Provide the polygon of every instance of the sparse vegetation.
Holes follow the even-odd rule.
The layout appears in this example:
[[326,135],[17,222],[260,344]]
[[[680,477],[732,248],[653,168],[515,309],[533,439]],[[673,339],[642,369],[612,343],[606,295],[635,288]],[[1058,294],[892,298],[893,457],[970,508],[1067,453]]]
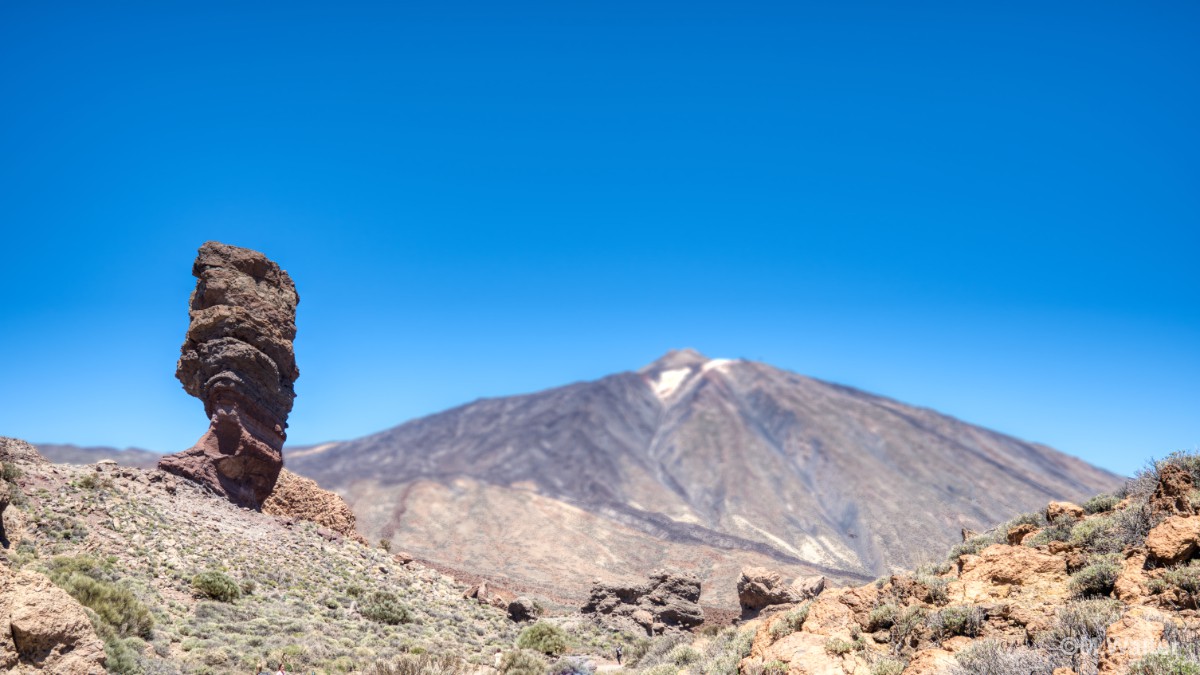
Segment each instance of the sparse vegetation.
[[1036,650],[1019,645],[1008,645],[995,640],[981,640],[956,654],[956,663],[952,671],[954,675],[1051,675],[1055,665],[1048,656]]
[[960,606],[951,606],[929,614],[926,619],[926,623],[939,641],[955,636],[977,637],[987,614],[979,607],[958,605]]
[[770,628],[770,634],[776,640],[800,630],[804,622],[807,618],[811,603],[806,602],[800,606],[789,611],[785,614],[772,622]]
[[1132,664],[1129,671],[1130,675],[1200,675],[1200,661],[1189,655],[1171,651],[1160,651],[1146,656]]
[[547,665],[544,659],[538,652],[527,649],[516,649],[503,654],[499,668],[501,675],[546,675]]
[[1112,511],[1121,500],[1116,494],[1110,493],[1097,495],[1086,501],[1083,505],[1086,513],[1091,514],[1095,514]]

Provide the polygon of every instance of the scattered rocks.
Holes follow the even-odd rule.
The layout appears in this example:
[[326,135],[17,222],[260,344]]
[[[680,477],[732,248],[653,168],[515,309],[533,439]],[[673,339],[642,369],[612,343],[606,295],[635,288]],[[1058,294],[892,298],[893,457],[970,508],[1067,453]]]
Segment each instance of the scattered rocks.
[[202,400],[211,426],[191,449],[160,459],[159,468],[202,484],[238,505],[259,508],[271,493],[283,464],[282,453],[288,418],[295,395],[292,385],[298,376],[292,342],[296,334],[295,313],[299,299],[289,274],[259,252],[210,241],[201,246],[192,273],[199,280],[190,300],[190,323],[175,374],[188,393]]
[[1083,518],[1086,512],[1083,508],[1073,503],[1064,501],[1052,501],[1047,506],[1045,515],[1048,521],[1053,522],[1062,518],[1068,518],[1072,520],[1078,520]]
[[1149,502],[1151,513],[1156,516],[1189,515],[1194,514],[1194,507],[1189,496],[1195,488],[1193,478],[1190,472],[1182,467],[1170,463],[1161,467],[1158,472],[1158,482]]
[[[651,619],[650,632],[660,632],[667,627],[689,628],[700,625],[705,620],[699,603],[701,588],[698,577],[691,573],[676,573],[658,570],[651,575],[648,583],[636,586],[625,586],[598,583],[593,586],[589,600],[580,611],[586,614],[595,614],[631,618],[643,627],[647,613]],[[646,614],[638,614],[644,621],[638,621],[634,616],[639,610]]]
[[357,532],[355,515],[347,503],[337,494],[319,487],[316,482],[283,469],[280,473],[272,493],[262,505],[262,511],[272,515],[292,517],[316,523],[342,535],[366,545],[368,541]]
[[1146,548],[1152,561],[1167,565],[1180,563],[1192,557],[1200,544],[1200,516],[1171,516],[1158,525],[1151,529],[1146,539]]
[[43,575],[28,570],[14,571],[0,564],[0,670],[21,672],[28,671],[97,675],[104,673],[106,657],[104,648],[82,606]]

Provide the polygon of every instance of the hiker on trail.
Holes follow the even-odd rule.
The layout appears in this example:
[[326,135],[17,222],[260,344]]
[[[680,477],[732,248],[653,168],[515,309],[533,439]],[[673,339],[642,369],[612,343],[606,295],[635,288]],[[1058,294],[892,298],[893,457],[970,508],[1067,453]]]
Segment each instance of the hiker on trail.
[[623,649],[621,645],[616,646],[616,658],[618,665],[621,665],[622,661]]

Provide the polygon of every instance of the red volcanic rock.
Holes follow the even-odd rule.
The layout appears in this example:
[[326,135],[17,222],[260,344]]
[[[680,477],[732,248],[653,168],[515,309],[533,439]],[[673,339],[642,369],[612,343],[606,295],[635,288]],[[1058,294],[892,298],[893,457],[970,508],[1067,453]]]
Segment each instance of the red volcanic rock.
[[200,248],[192,273],[199,280],[190,300],[190,323],[175,374],[188,393],[202,400],[211,426],[192,448],[161,459],[159,468],[205,485],[240,506],[259,508],[272,492],[281,469],[285,431],[295,395],[293,385],[299,374],[294,358],[295,314],[299,299],[289,274],[259,252],[209,241]]

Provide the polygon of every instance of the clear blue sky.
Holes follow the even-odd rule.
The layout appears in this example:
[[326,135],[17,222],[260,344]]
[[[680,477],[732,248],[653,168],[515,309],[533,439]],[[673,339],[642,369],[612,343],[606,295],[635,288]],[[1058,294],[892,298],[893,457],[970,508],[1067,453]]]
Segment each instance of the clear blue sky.
[[173,378],[196,248],[208,238],[260,249],[289,269],[300,290],[297,399],[290,443],[351,438],[480,397],[524,392],[638,367],[670,348],[692,346],[712,356],[752,358],[930,407],[1129,473],[1152,456],[1200,445],[1200,6],[1193,2],[815,3],[608,2],[543,3],[64,3],[8,1],[0,5],[0,210],[0,433],[44,441],[182,450],[207,427],[201,407]]

